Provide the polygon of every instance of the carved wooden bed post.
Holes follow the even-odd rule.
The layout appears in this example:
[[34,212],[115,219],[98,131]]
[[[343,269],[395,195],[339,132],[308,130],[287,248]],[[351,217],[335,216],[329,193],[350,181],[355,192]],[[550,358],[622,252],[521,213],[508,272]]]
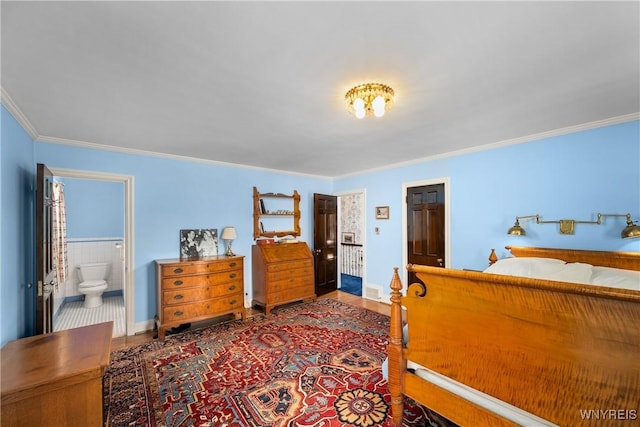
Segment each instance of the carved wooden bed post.
[[495,252],[495,249],[491,249],[491,251],[490,255],[488,259],[489,261],[489,265],[492,265],[498,261],[498,258]]
[[403,343],[403,334],[402,307],[401,296],[402,284],[398,272],[398,268],[395,266],[393,277],[390,286],[392,291],[390,296],[391,306],[390,333],[388,352],[388,386],[391,398],[392,416],[395,426],[401,426],[403,415],[403,392],[404,388],[403,381],[403,373],[406,369],[406,361],[404,360]]

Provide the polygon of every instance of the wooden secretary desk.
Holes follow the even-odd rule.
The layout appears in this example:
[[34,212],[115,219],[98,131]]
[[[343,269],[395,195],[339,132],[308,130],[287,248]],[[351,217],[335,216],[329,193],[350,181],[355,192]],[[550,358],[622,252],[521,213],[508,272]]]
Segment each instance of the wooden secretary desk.
[[302,242],[290,243],[259,244],[252,246],[252,259],[253,305],[264,306],[267,316],[273,307],[300,300],[315,300],[314,266],[312,253],[306,243]]

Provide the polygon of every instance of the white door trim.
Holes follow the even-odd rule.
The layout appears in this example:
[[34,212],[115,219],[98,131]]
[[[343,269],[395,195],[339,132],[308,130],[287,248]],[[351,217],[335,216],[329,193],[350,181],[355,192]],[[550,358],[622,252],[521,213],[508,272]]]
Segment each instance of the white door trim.
[[82,170],[69,169],[49,167],[54,176],[65,178],[88,179],[115,182],[119,182],[124,183],[125,234],[124,232],[125,261],[125,300],[126,334],[127,336],[135,334],[135,309],[134,298],[135,292],[134,255],[135,240],[134,227],[134,176],[128,175]]

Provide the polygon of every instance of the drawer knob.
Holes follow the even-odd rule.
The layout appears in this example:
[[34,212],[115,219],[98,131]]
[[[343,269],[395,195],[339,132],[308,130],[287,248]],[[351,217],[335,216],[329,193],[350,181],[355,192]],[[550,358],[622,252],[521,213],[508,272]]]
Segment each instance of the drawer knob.
[[230,267],[235,267],[237,265],[236,262],[232,262],[230,263],[229,264]]
[[236,277],[236,273],[232,273],[228,276],[231,278],[235,278]]
[[235,290],[236,289],[236,285],[232,285],[227,289],[231,290]]
[[179,294],[178,294],[174,296],[174,299],[179,300],[183,298],[183,295]]
[[174,281],[174,285],[179,286],[183,284],[183,281],[179,280],[175,280],[177,281]]
[[234,305],[236,302],[236,300],[234,299],[232,300],[230,300],[229,303],[230,305]]
[[184,314],[183,311],[175,311],[174,314],[176,316],[182,316]]
[[174,268],[174,273],[182,273],[183,271],[183,269],[181,268],[176,268],[175,270]]

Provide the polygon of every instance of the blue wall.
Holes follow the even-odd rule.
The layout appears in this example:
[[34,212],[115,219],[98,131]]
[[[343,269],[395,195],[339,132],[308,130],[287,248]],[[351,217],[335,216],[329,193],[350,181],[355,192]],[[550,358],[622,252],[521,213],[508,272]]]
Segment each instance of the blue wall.
[[[96,150],[56,144],[35,142],[35,162],[44,163],[53,168],[78,169],[134,176],[135,278],[135,322],[144,322],[154,318],[156,310],[156,297],[154,260],[179,257],[179,230],[191,228],[218,228],[219,234],[224,226],[235,225],[239,238],[233,243],[234,252],[248,256],[253,243],[252,190],[254,185],[262,192],[279,192],[289,194],[295,189],[301,194],[301,219],[302,239],[312,244],[311,238],[313,227],[313,193],[331,193],[331,181],[315,177],[286,174],[257,169],[235,167],[212,163]],[[251,297],[251,259],[245,258],[245,292]]]
[[[154,317],[156,297],[154,259],[178,257],[178,232],[184,228],[222,228],[227,225],[236,225],[239,237],[234,243],[234,252],[249,256],[252,243],[252,187],[256,185],[260,191],[289,193],[296,188],[301,195],[302,239],[311,244],[313,193],[337,194],[366,189],[367,282],[382,286],[387,295],[393,267],[402,266],[402,185],[412,182],[446,177],[451,181],[451,267],[480,269],[486,266],[489,248],[497,248],[500,256],[506,255],[502,249],[506,244],[611,250],[640,251],[640,240],[624,241],[618,237],[625,221],[608,217],[601,226],[577,224],[575,236],[559,235],[557,224],[522,223],[529,235],[518,240],[505,235],[517,215],[539,214],[546,220],[568,219],[594,220],[596,213],[631,213],[636,221],[640,213],[640,125],[637,121],[468,154],[422,161],[417,163],[333,180],[204,162],[121,153],[32,141],[3,107],[2,114],[2,205],[2,232],[1,334],[2,343],[28,334],[28,323],[25,318],[25,284],[32,280],[33,250],[33,185],[36,162],[42,162],[50,167],[86,170],[134,176],[135,242],[135,322],[146,322]],[[374,220],[374,206],[390,205],[390,220]],[[245,283],[249,297],[251,292],[251,264],[248,256],[245,260]],[[373,233],[376,226],[380,228],[380,234]]]
[[34,282],[35,272],[34,250],[35,174],[35,166],[33,154],[33,142],[29,136],[3,106],[1,110],[0,169],[1,174],[0,197],[1,204],[0,237],[1,235],[0,254],[1,263],[0,268],[0,341],[2,345],[11,340],[34,333],[33,303],[34,299],[33,288],[28,288],[27,284]]
[[[513,245],[631,251],[640,251],[640,239],[621,240],[619,234],[625,224],[624,218],[607,218],[602,226],[577,224],[575,235],[559,235],[558,224],[540,224],[522,223],[528,234],[524,237],[516,238],[506,235],[507,229],[513,225],[515,216],[539,214],[546,220],[572,219],[579,220],[595,220],[597,213],[631,213],[635,221],[640,215],[640,122],[636,121],[468,154],[430,160],[395,168],[342,178],[334,182],[334,192],[339,194],[362,189],[366,190],[366,278],[368,283],[382,286],[388,296],[393,267],[402,267],[402,224],[403,184],[432,179],[449,178],[451,195],[451,259],[448,265],[454,268],[485,269],[491,248],[496,248],[499,257],[507,256],[504,245]],[[390,205],[390,220],[374,220],[374,206]],[[380,227],[380,234],[375,234],[374,227]]]
[[64,184],[64,191],[66,208],[67,230],[67,235],[69,239],[79,238],[124,237],[124,183],[116,182],[70,178],[56,179]]

